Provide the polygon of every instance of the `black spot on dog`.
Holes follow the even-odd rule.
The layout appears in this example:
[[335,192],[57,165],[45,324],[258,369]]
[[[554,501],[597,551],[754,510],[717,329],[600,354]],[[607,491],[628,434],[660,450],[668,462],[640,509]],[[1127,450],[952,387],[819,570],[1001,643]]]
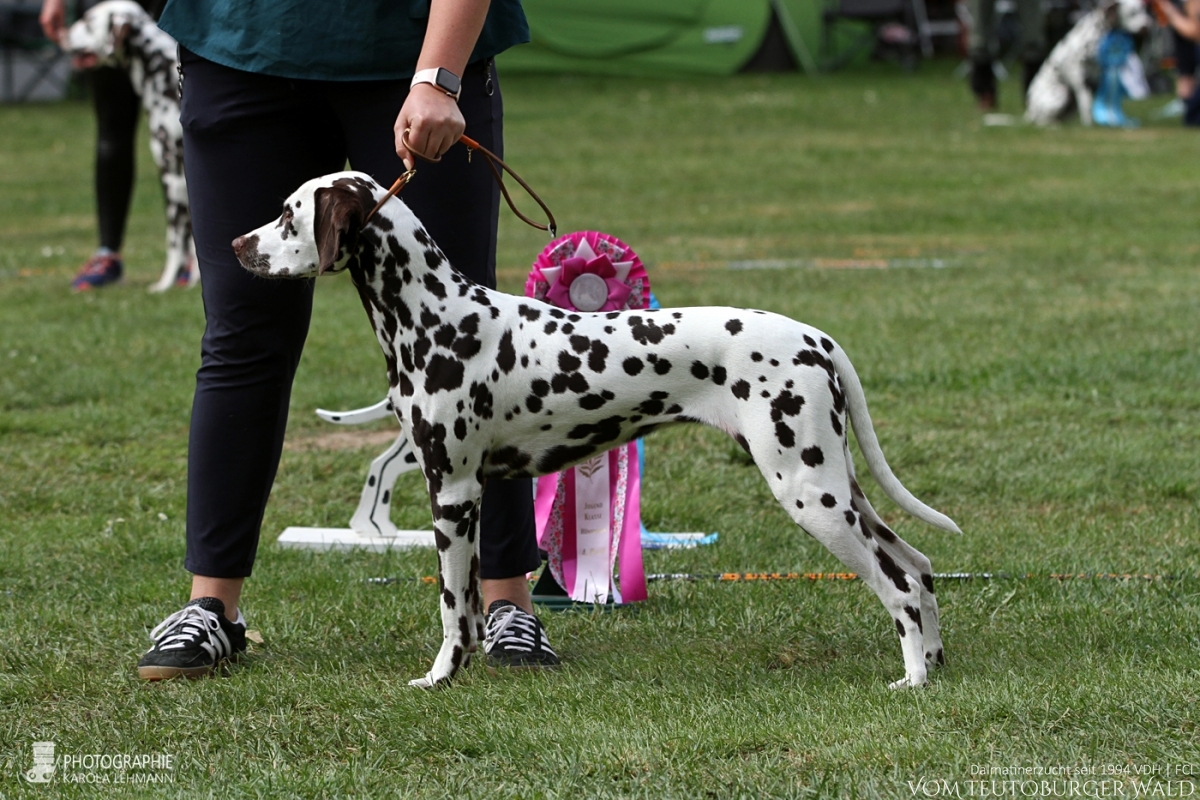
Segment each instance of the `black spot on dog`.
[[916,625],[919,631],[923,633],[923,629],[922,620],[920,612],[917,608],[910,606],[905,606],[904,611]]
[[656,344],[660,343],[664,337],[674,331],[673,326],[660,327],[652,320],[645,320],[641,317],[636,315],[628,318],[628,322],[630,326],[633,339],[643,345]]
[[883,540],[890,543],[896,542],[898,538],[896,534],[888,527],[882,523],[878,523],[875,527],[875,532],[878,537]]
[[784,416],[793,417],[799,414],[805,402],[803,397],[794,395],[789,391],[785,389],[771,402],[770,406],[771,410],[770,414],[772,421],[779,422]]
[[856,517],[855,513],[851,510],[845,510],[844,514],[848,524],[852,527],[856,521]]
[[777,422],[775,428],[776,438],[783,447],[787,448],[791,448],[795,446],[795,433],[788,425],[783,422]]
[[820,465],[824,462],[823,452],[819,446],[813,446],[803,450],[801,454],[802,461],[808,466],[814,468]]
[[588,337],[580,335],[573,335],[569,337],[569,342],[573,350],[577,353],[582,353],[587,351],[590,347],[591,341]]
[[657,375],[666,375],[671,371],[672,365],[667,359],[658,359],[654,365],[654,370]]
[[731,391],[734,396],[742,400],[748,400],[750,393],[750,384],[743,379],[740,379],[731,386]]
[[795,504],[798,509],[802,509],[804,508],[804,504],[801,500],[797,499],[795,502]]
[[496,467],[503,468],[502,473],[508,474],[520,471],[530,464],[532,459],[530,455],[511,445],[506,445],[492,452],[488,458],[489,463]]
[[804,342],[810,347],[816,347],[817,345],[815,340],[809,335],[805,334],[803,337]]
[[843,433],[843,428],[838,414],[831,410],[830,413],[832,428],[837,436],[841,437]]
[[522,304],[518,308],[518,313],[523,317],[532,322],[540,318],[541,314],[541,311],[535,308]]
[[664,401],[669,397],[669,393],[662,391],[652,391],[649,399],[645,400],[632,410],[647,416],[655,416],[663,413],[665,406]]
[[456,608],[456,600],[454,595],[449,589],[444,589],[442,592],[442,603],[448,608],[452,610]]
[[924,587],[930,594],[935,594],[933,575],[928,574],[921,574],[921,580]]
[[896,563],[887,552],[879,548],[875,553],[876,558],[884,574],[889,578],[900,591],[905,592],[909,591],[907,575]]
[[578,371],[582,364],[581,360],[564,349],[558,356],[558,367],[561,372],[566,373],[570,373]]
[[743,330],[743,323],[738,319],[733,319],[726,322],[725,329],[729,331],[730,334],[735,336]]
[[484,420],[491,419],[493,415],[493,397],[491,392],[487,385],[479,382],[473,382],[469,390],[469,394],[473,401],[471,408],[476,417]]
[[561,329],[564,334],[571,334],[574,330],[574,326],[569,323],[564,323]]
[[898,631],[898,635],[902,638],[906,636],[904,625],[900,619],[894,619],[895,625]]
[[601,341],[597,339],[592,341],[588,358],[588,365],[591,370],[597,373],[601,373],[605,371],[606,367],[606,360],[610,352],[608,347]]
[[622,365],[626,373],[632,376],[638,375],[644,369],[644,364],[640,358],[630,356],[623,361]]
[[832,508],[836,506],[837,502],[833,495],[825,492],[820,499],[823,506],[827,508]]
[[598,394],[589,394],[579,398],[578,402],[581,408],[588,410],[597,410],[606,404],[607,400],[602,396]]
[[712,371],[712,376],[713,382],[717,385],[724,385],[727,377],[726,369],[722,366],[715,366]]
[[594,453],[596,448],[590,445],[557,445],[546,450],[538,461],[538,470],[541,475],[560,471],[568,465],[579,462]]
[[454,423],[454,433],[456,438],[460,441],[465,440],[468,432],[466,420],[460,416]]
[[507,329],[502,336],[499,343],[496,359],[498,368],[505,374],[509,374],[515,366],[516,362],[516,353],[513,344],[513,338],[511,329]]
[[546,397],[549,393],[551,388],[549,383],[543,379],[538,378],[532,381],[530,385],[533,394],[540,398]]
[[[444,300],[447,295],[445,287],[434,274],[428,273],[422,278],[426,289],[431,294],[439,299]],[[427,262],[432,253],[437,259],[434,264],[430,264],[431,267],[440,263],[441,259],[440,255],[433,251],[426,251]]]
[[750,356],[752,361],[757,362],[761,362],[763,359],[763,355],[756,351],[752,352]]
[[558,327],[558,323],[553,320],[549,320],[545,325],[543,329],[544,333],[548,335],[556,332]]
[[531,394],[525,400],[527,409],[532,413],[536,413],[541,410],[543,406],[543,402],[538,396]]
[[696,378],[702,380],[708,379],[710,375],[710,371],[706,365],[700,361],[696,360],[691,366],[691,374]]
[[456,359],[447,358],[439,353],[430,358],[429,365],[425,372],[425,393],[434,394],[440,391],[450,391],[458,388],[462,385],[464,376],[464,366],[462,362]]
[[821,342],[821,346],[828,352],[832,352],[834,346],[832,342],[827,338],[822,337]]

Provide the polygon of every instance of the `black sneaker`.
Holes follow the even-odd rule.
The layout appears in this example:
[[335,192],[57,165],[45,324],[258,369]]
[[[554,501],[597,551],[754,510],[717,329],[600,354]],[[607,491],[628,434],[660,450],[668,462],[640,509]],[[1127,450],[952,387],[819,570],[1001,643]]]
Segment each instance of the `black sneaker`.
[[151,638],[156,644],[138,661],[138,676],[146,680],[160,680],[178,677],[196,678],[212,674],[223,664],[237,659],[246,649],[246,626],[240,612],[238,622],[230,622],[225,616],[223,602],[216,598],[206,597],[192,600],[184,608],[168,617],[151,632]]
[[485,625],[484,650],[489,665],[515,667],[550,667],[559,665],[559,658],[551,647],[543,625],[537,617],[526,612],[509,600],[496,600],[489,607]]

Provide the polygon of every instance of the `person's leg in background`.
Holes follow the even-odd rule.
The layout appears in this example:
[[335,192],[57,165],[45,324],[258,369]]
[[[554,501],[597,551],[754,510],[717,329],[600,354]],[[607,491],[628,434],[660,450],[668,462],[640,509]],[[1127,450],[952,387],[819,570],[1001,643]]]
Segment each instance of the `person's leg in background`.
[[97,127],[94,181],[100,247],[82,267],[72,282],[74,291],[85,291],[120,281],[124,271],[121,253],[134,185],[136,164],[135,146],[140,107],[140,100],[124,71],[113,67],[101,67],[89,73],[87,78],[93,97]]
[[1177,73],[1175,89],[1176,97],[1180,102],[1180,111],[1184,119],[1184,124],[1189,126],[1200,124],[1200,98],[1196,98],[1198,85],[1197,74],[1197,43],[1182,36],[1172,28],[1172,33]]
[[[485,648],[496,638],[505,638],[505,645],[488,651],[494,661],[524,665],[558,663],[540,623],[534,615],[527,574],[542,565],[535,534],[531,479],[486,481],[481,511],[480,538],[482,589],[491,635],[501,620],[506,625],[500,634],[490,636]],[[454,146],[436,165],[418,160],[416,178],[403,190],[402,198],[422,222],[454,267],[471,280],[491,288],[496,288],[496,237],[501,193],[483,159],[468,160],[466,147]],[[392,126],[408,91],[405,83],[395,84],[392,98],[380,103],[373,87],[337,87],[331,98],[345,122],[351,165],[389,186],[405,168],[396,154]],[[487,61],[469,65],[464,74],[459,105],[467,123],[465,134],[502,157],[502,97],[493,64]]]
[[970,85],[980,110],[989,111],[995,109],[998,103],[998,89],[992,63],[993,59],[991,39],[995,21],[995,0],[968,0],[968,7],[971,23],[968,47],[968,57],[971,66]]
[[1022,98],[1023,104],[1027,96],[1029,87],[1040,68],[1046,56],[1045,20],[1042,7],[1042,0],[1017,0],[1018,17],[1020,28],[1020,57],[1022,65]]
[[193,574],[191,602],[161,625],[155,647],[139,662],[139,675],[150,679],[210,673],[215,665],[204,644],[226,658],[244,648],[244,624],[239,624],[241,590],[255,560],[262,518],[280,458],[292,383],[308,330],[313,290],[312,280],[268,281],[251,275],[239,265],[229,245],[234,238],[278,216],[282,201],[305,180],[341,168],[345,159],[344,140],[326,107],[306,93],[306,83],[245,73],[208,62],[184,51],[183,121],[188,185],[197,254],[205,278],[201,285],[206,317],[189,438],[186,568]]

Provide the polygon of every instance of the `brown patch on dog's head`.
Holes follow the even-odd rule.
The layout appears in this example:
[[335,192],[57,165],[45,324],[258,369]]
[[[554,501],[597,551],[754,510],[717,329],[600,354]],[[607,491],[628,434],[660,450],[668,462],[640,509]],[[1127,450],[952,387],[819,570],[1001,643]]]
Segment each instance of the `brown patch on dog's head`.
[[333,271],[343,252],[354,250],[357,244],[357,238],[365,216],[374,203],[374,199],[370,192],[350,181],[339,179],[330,187],[322,187],[315,190],[315,227],[314,236],[318,254],[319,274]]

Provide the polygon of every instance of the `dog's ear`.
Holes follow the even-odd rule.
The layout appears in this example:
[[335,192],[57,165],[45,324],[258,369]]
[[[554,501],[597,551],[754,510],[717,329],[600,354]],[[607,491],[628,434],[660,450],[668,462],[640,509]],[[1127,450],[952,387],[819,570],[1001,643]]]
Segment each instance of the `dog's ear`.
[[1109,0],[1101,4],[1100,9],[1103,11],[1108,27],[1113,28],[1117,27],[1119,20],[1119,4],[1114,0]]
[[361,194],[343,186],[317,188],[315,194],[315,240],[319,261],[319,274],[323,274],[332,268],[344,248],[353,249],[367,210],[364,206]]

